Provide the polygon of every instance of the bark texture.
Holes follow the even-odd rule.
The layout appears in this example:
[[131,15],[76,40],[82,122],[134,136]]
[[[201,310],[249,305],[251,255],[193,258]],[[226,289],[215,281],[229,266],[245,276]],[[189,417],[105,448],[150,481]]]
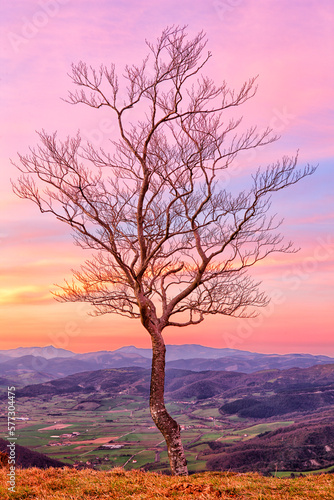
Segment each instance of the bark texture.
[[165,361],[165,356],[166,348],[161,333],[155,333],[152,337],[152,349],[153,353],[152,364],[150,397],[150,410],[153,421],[164,437],[166,442],[171,471],[173,475],[188,475],[187,464],[181,439],[180,426],[169,414],[166,409],[164,402]]

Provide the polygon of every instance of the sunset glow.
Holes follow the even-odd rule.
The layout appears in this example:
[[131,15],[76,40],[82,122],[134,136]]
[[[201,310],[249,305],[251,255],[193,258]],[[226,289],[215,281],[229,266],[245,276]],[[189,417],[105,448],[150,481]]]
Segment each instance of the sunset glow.
[[334,212],[333,138],[334,40],[334,5],[331,0],[298,2],[265,0],[171,1],[154,2],[150,0],[120,2],[104,0],[43,0],[39,2],[19,0],[3,6],[1,71],[2,101],[0,195],[0,232],[1,250],[0,299],[1,323],[0,350],[24,346],[53,346],[80,352],[116,349],[125,345],[150,347],[150,339],[140,322],[113,315],[94,317],[88,315],[89,305],[76,303],[66,304],[55,301],[51,292],[66,279],[71,279],[71,269],[77,269],[91,254],[74,245],[70,229],[47,214],[41,214],[33,203],[18,198],[12,192],[10,179],[17,179],[19,173],[9,160],[17,161],[17,152],[24,154],[39,142],[35,130],[57,131],[61,139],[80,130],[83,138],[107,149],[115,128],[113,117],[103,109],[98,111],[84,106],[72,106],[62,100],[73,87],[68,75],[72,62],[84,61],[96,68],[114,62],[120,75],[126,64],[139,64],[148,51],[144,40],[155,40],[167,25],[187,25],[190,38],[202,30],[206,33],[212,57],[203,71],[219,85],[225,80],[233,88],[238,88],[251,77],[258,75],[258,91],[254,98],[236,111],[236,116],[244,115],[243,126],[258,125],[260,131],[270,126],[281,140],[253,152],[241,154],[230,171],[224,174],[225,186],[238,187],[242,176],[299,151],[299,165],[320,165],[314,175],[273,196],[271,213],[277,213],[284,221],[280,229],[287,241],[292,240],[300,252],[288,254],[274,254],[252,269],[252,274],[272,300],[268,307],[260,310],[257,318],[244,320],[220,316],[211,317],[199,325],[181,329],[171,328],[165,330],[165,341],[169,344],[195,343],[215,347],[226,347],[268,353],[304,352],[334,356],[333,330]]

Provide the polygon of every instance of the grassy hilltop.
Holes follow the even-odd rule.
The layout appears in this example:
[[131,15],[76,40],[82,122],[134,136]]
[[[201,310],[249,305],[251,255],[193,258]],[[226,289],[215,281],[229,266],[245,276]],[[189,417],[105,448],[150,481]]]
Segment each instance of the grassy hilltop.
[[120,467],[107,472],[103,471],[87,470],[77,471],[69,468],[59,469],[50,468],[45,470],[32,468],[23,470],[17,470],[15,493],[9,493],[7,489],[6,469],[0,470],[0,499],[5,500],[17,499],[54,500],[150,500],[156,499],[203,500],[309,500],[329,500],[334,499],[334,476],[329,474],[325,475],[299,477],[294,479],[288,478],[281,479],[273,477],[264,477],[256,473],[241,474],[228,472],[220,473],[214,472],[197,474],[187,477],[171,477],[164,475],[139,471],[124,472]]

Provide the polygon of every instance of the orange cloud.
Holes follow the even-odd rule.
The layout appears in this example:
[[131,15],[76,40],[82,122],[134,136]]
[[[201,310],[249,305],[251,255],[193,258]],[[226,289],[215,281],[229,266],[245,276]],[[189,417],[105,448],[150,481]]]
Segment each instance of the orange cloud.
[[36,286],[23,286],[10,289],[0,289],[0,305],[16,305],[20,304],[25,305],[40,305],[48,303],[52,300],[50,293],[46,293],[45,288],[40,287]]

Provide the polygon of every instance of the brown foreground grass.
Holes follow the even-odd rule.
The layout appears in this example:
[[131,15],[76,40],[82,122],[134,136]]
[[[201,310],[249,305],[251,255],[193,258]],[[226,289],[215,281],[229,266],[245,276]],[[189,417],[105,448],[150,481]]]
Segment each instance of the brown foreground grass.
[[171,477],[163,475],[138,471],[126,472],[119,468],[108,471],[83,470],[79,471],[67,468],[61,469],[49,469],[43,470],[35,468],[16,471],[16,489],[14,493],[8,491],[7,476],[7,469],[0,469],[0,500],[18,499],[55,500],[150,500],[154,499],[207,500],[247,500],[329,500],[334,499],[334,476],[329,474],[282,479],[271,477],[264,477],[255,473],[240,474],[227,472],[223,473],[201,473],[186,477]]

